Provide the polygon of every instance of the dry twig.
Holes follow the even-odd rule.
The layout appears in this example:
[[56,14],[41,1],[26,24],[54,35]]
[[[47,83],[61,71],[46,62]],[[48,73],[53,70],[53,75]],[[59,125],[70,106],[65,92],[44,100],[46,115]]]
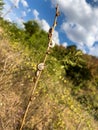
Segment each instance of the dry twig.
[[[48,53],[51,47],[52,48],[54,45],[52,38],[52,35],[57,24],[57,18],[59,15],[60,14],[58,10],[58,4],[56,7],[56,12],[53,25],[49,30],[48,37],[49,40],[47,49],[46,54],[42,63],[39,64],[40,68],[39,70],[39,67],[37,68],[37,75],[35,75],[34,80],[35,78],[34,82],[35,83],[33,88],[32,86],[31,94],[27,107],[25,111],[21,125],[20,130],[22,130],[25,123],[25,121],[27,114],[29,110],[30,104],[31,106],[33,96],[37,86],[39,80],[42,72],[44,68],[46,60],[47,60],[47,57],[49,53]],[[40,65],[43,64],[42,68]]]

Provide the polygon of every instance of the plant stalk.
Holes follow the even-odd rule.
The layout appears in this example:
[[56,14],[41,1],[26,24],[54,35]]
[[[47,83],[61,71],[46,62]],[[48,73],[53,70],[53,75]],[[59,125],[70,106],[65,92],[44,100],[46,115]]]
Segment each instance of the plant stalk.
[[[43,70],[41,70],[40,69],[39,74],[36,78],[35,82],[34,83],[34,88],[33,86],[31,90],[31,94],[26,110],[25,111],[21,125],[20,130],[23,130],[23,126],[24,126],[27,114],[28,114],[29,108],[30,107],[32,102],[32,98],[34,94],[38,84],[38,82],[40,78],[41,74]],[[50,49],[49,44],[51,43],[52,39],[52,35],[56,26],[57,20],[58,15],[59,17],[58,4],[56,7],[56,12],[53,25],[52,28],[49,28],[53,30],[50,32],[49,32],[48,36],[49,40],[48,43],[47,52],[49,52]],[[45,63],[47,59],[48,53],[47,54],[46,52],[43,62],[44,66],[45,64]]]

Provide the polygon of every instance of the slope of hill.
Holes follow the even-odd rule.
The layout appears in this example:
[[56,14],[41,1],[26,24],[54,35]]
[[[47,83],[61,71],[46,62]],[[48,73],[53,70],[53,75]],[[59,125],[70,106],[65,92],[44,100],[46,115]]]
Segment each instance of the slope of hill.
[[[88,57],[88,64],[87,64],[90,69],[91,78],[86,80],[83,79],[82,73],[86,75],[87,73],[83,73],[84,69],[80,71],[80,64],[78,64],[78,61],[72,58],[70,53],[65,51],[67,49],[58,47],[51,50],[51,54],[48,57],[46,64],[45,69],[42,73],[41,77],[32,100],[32,104],[29,110],[24,127],[24,130],[98,130],[98,121],[95,120],[92,108],[95,105],[96,109],[94,113],[97,112],[98,106],[97,100],[98,88],[98,59],[87,55],[82,55],[87,59]],[[23,30],[18,29],[15,24],[9,23],[0,18],[0,130],[19,130],[22,119],[31,94],[31,89],[34,85],[33,80],[35,73],[37,64],[41,62],[45,54],[47,45],[47,34],[43,31],[39,29],[32,34],[32,35],[28,33]],[[78,73],[76,73],[76,61],[78,65]],[[94,105],[90,104],[90,100],[93,96],[92,103],[96,103]],[[82,98],[82,96],[87,96],[87,103],[86,98]],[[86,72],[88,71],[87,66],[85,68]],[[68,58],[65,60],[65,56]],[[65,67],[67,68],[65,73]],[[78,80],[79,77],[82,80]],[[92,77],[94,74],[95,78]],[[89,97],[90,93],[92,96]],[[64,54],[64,59],[62,58]],[[84,88],[84,84],[86,84]]]

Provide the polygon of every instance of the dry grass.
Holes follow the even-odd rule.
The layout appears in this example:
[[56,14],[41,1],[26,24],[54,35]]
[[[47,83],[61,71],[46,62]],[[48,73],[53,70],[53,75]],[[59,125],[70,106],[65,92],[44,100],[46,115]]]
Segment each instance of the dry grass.
[[[19,125],[23,115],[24,111],[23,112],[25,105],[24,107],[23,102],[26,97],[25,93],[26,91],[27,90],[25,85],[27,84],[30,88],[29,78],[27,78],[27,75],[22,72],[24,72],[26,73],[23,67],[24,57],[22,53],[17,50],[14,49],[11,45],[9,41],[5,39],[4,35],[3,37],[3,32],[1,28],[0,31],[0,35],[2,38],[0,42],[0,130],[14,130],[19,129]],[[30,69],[28,73],[30,76]],[[20,74],[23,73],[22,75]],[[25,96],[24,98],[22,97]]]
[[[71,83],[62,83],[59,79],[59,73],[61,73],[57,71],[58,75],[51,74],[46,70],[45,70],[42,75],[37,88],[35,92],[34,96],[32,100],[32,104],[29,110],[25,125],[23,130],[98,130],[98,122],[95,121],[87,112],[83,110],[83,108],[79,103],[75,101],[71,95],[69,90],[68,87]],[[26,58],[25,54],[18,49],[12,46],[8,40],[4,37],[3,36],[4,32],[0,28],[0,37],[3,37],[2,38],[0,42],[0,130],[19,130],[20,124],[22,120],[23,115],[28,102],[31,91],[30,91],[33,84],[33,81],[34,71],[32,67],[26,64]]]

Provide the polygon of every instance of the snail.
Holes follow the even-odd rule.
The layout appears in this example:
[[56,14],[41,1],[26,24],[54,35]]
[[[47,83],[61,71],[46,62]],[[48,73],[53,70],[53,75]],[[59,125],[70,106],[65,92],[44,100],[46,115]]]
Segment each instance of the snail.
[[43,70],[45,66],[44,63],[40,63],[40,65],[39,63],[37,67],[39,71],[42,71]]
[[53,39],[49,44],[49,47],[52,48],[55,46],[55,43]]

